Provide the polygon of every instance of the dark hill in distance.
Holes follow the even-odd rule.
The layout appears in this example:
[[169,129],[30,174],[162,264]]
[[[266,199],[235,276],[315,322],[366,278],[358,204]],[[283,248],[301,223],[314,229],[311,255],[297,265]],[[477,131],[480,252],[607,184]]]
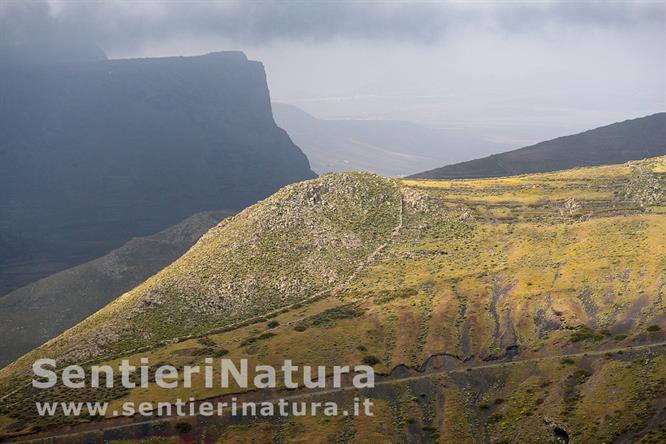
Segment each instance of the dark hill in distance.
[[274,122],[262,63],[248,60],[242,52],[219,52],[202,56],[113,60],[100,60],[93,52],[87,60],[48,64],[26,63],[0,64],[0,295],[50,274],[108,253],[132,238],[158,232],[198,212],[227,208],[242,208],[268,196],[286,184],[315,177],[304,154]]
[[527,147],[478,159],[450,165],[416,174],[410,177],[416,178],[431,179],[481,178],[553,171],[576,167],[618,163],[666,154],[666,112],[616,123],[577,134],[558,138]]
[[352,171],[364,170],[390,176],[402,176],[426,169],[434,165],[463,161],[505,150],[508,146],[483,140],[464,130],[431,128],[407,121],[383,120],[331,120],[319,119],[294,106],[281,103],[272,103],[276,123],[287,131],[294,141],[305,153],[310,161],[313,170],[318,173]]
[[15,290],[0,298],[0,368],[19,356],[51,339],[82,320],[171,263],[184,253],[207,231],[225,217],[232,215],[235,211],[216,211],[196,214],[170,228],[149,236],[132,239],[121,247],[104,256],[52,275]]

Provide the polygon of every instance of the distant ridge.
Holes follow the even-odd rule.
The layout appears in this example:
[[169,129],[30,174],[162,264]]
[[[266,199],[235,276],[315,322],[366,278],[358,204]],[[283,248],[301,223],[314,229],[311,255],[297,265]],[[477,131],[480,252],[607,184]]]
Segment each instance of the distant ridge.
[[510,146],[484,140],[466,130],[456,129],[439,129],[431,128],[407,121],[391,120],[339,120],[319,119],[294,106],[282,103],[272,103],[276,124],[287,131],[289,135],[307,156],[314,171],[319,174],[330,172],[359,171],[370,171],[381,175],[394,176],[403,176],[417,172],[433,166],[464,161],[507,150]]
[[666,154],[666,113],[662,113],[620,122],[568,136],[561,137],[519,149],[482,158],[446,166],[418,173],[409,177],[430,179],[485,178],[554,171],[568,168],[618,163]]

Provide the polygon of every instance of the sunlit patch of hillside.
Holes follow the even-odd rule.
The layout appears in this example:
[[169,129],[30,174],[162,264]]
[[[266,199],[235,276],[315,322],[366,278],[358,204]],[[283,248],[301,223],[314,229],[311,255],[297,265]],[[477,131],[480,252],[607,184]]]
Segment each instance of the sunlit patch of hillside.
[[[487,180],[435,181],[396,181],[360,174],[334,175],[292,186],[212,230],[182,259],[79,326],[1,372],[6,388],[24,383],[26,366],[39,355],[56,355],[75,361],[78,338],[98,338],[96,325],[131,322],[131,328],[112,329],[99,348],[91,348],[84,358],[112,363],[129,354],[134,362],[146,355],[152,363],[201,364],[206,356],[247,357],[253,363],[278,365],[289,358],[299,365],[350,365],[371,361],[377,371],[391,378],[368,394],[377,400],[377,418],[308,418],[241,424],[230,428],[199,425],[208,435],[244,443],[253,433],[290,442],[345,440],[353,442],[408,440],[455,442],[554,442],[558,428],[578,442],[608,442],[623,436],[660,439],[659,419],[666,401],[666,365],[664,347],[632,349],[666,341],[666,216],[662,213],[666,157],[626,164]],[[106,394],[113,402],[171,400],[177,396],[203,398],[238,392],[239,388],[206,389],[200,380],[192,390],[136,389]],[[25,388],[9,396],[4,422],[11,429],[9,418],[26,420],[24,428],[66,424],[67,418],[36,419],[29,407],[35,392]],[[216,294],[219,305],[208,305],[213,290],[244,284]],[[74,396],[71,392],[53,390],[49,395],[56,399]],[[162,340],[186,334],[194,335],[168,344]],[[128,349],[133,342],[148,346],[141,352]],[[348,400],[352,393],[335,395]]]

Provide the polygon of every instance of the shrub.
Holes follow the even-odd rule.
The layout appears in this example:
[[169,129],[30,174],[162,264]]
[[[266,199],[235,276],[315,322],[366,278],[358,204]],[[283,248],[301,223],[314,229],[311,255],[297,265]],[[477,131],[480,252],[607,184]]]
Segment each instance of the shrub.
[[213,340],[208,337],[201,337],[203,338],[199,338],[198,341],[201,345],[208,347],[212,347],[216,345],[216,344]]
[[207,347],[198,349],[193,352],[193,355],[197,356],[214,357],[221,357],[229,353],[229,351],[225,349],[219,349],[212,347]]
[[189,432],[192,430],[192,426],[190,423],[184,422],[179,422],[175,424],[175,430],[180,434],[184,434]]
[[566,365],[571,365],[575,363],[576,362],[572,359],[567,357],[566,358],[562,358],[560,361],[561,364]]
[[375,301],[379,304],[383,304],[392,301],[396,299],[405,299],[413,297],[417,295],[418,293],[417,289],[409,287],[405,288],[399,288],[391,291],[387,290],[383,290],[379,291],[375,297]]
[[364,312],[364,310],[352,304],[342,306],[329,309],[322,312],[307,319],[310,325],[316,326],[319,325],[325,325],[331,323],[332,321],[344,319],[351,319],[360,317]]
[[647,327],[647,331],[649,332],[653,332],[660,331],[661,329],[661,327],[657,325],[651,325]]
[[270,321],[267,325],[268,328],[275,328],[279,326],[281,324],[277,321],[273,320],[274,321]]
[[163,431],[168,428],[167,427],[168,423],[161,421],[162,422],[157,422],[152,424],[151,426],[152,430],[158,432]]
[[276,336],[276,333],[269,332],[265,332],[257,336],[249,337],[240,342],[240,346],[245,346],[250,345],[260,340],[267,339]]
[[380,359],[373,355],[368,355],[363,358],[362,363],[366,365],[373,366],[381,362]]
[[503,415],[500,413],[494,413],[488,418],[488,422],[492,424],[492,423],[496,423],[501,421],[503,419]]
[[348,304],[329,309],[317,314],[302,320],[295,325],[294,330],[301,332],[305,331],[307,328],[315,326],[329,325],[337,320],[359,318],[364,312],[364,310],[353,304]]
[[213,357],[221,357],[226,355],[230,352],[226,349],[217,349],[212,352],[210,356]]
[[578,342],[591,339],[595,341],[602,340],[606,333],[600,332],[596,332],[592,329],[586,326],[581,326],[578,331],[572,333],[571,338],[571,342]]
[[367,347],[366,347],[363,345],[359,345],[358,347],[357,345],[357,350],[361,352],[367,352]]
[[578,384],[581,384],[585,382],[591,375],[591,374],[587,369],[578,368],[572,375],[575,380]]

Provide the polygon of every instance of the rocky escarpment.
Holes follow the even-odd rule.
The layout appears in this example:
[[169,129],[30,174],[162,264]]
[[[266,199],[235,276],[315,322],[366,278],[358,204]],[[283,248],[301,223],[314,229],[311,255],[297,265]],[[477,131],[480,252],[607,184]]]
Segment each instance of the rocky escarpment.
[[225,52],[196,57],[112,60],[96,59],[40,64],[1,64],[0,71],[0,220],[0,294],[57,271],[100,256],[137,236],[149,235],[173,225],[196,212],[244,207],[268,196],[284,185],[315,177],[304,154],[273,121],[263,64],[248,60],[241,52]]

